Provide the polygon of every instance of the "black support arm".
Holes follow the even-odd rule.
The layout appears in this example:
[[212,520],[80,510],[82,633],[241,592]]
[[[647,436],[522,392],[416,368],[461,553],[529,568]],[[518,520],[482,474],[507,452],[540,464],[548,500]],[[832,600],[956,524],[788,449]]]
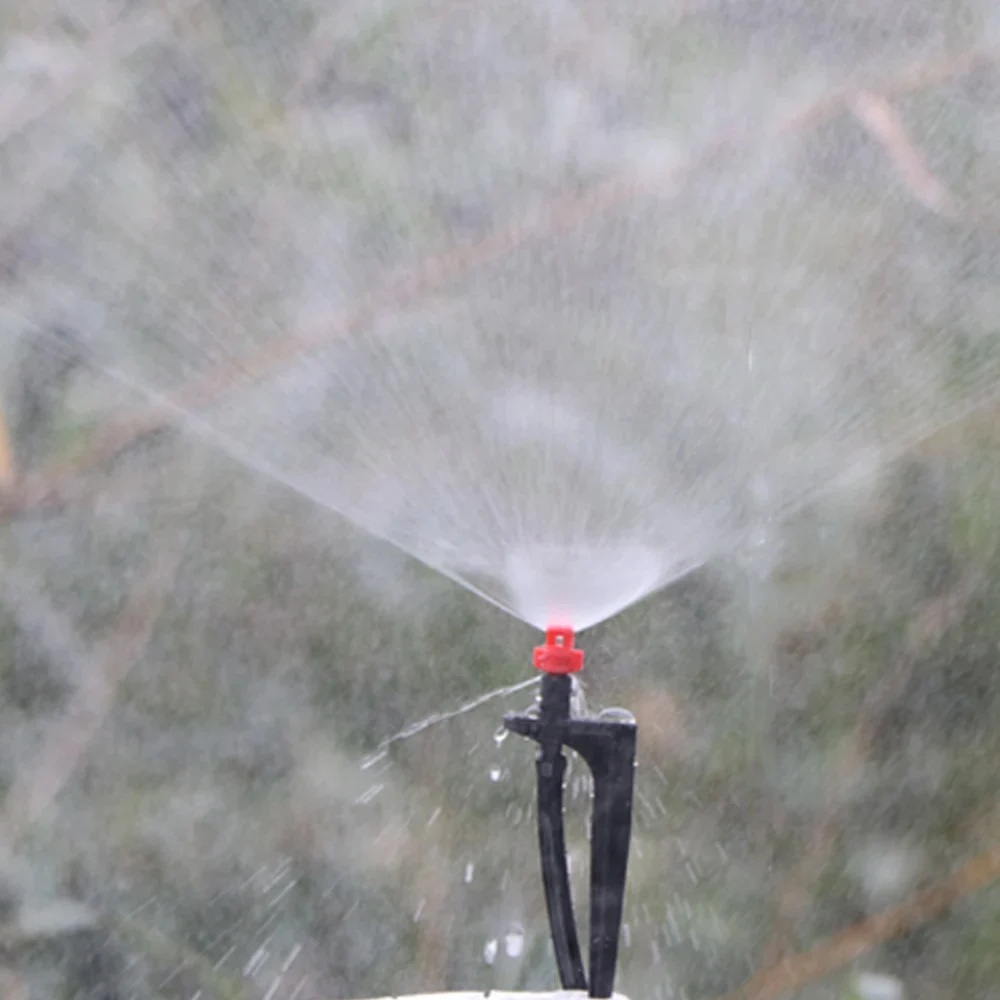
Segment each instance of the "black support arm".
[[[543,677],[538,714],[527,715],[507,714],[504,727],[539,743],[536,761],[538,785],[538,827],[543,879],[552,937],[561,982],[564,989],[588,989],[590,997],[606,998],[613,994],[630,843],[637,728],[630,717],[571,718],[570,711],[571,677],[566,674],[546,673]],[[578,753],[590,768],[594,783],[591,838],[589,977],[584,972],[572,903],[566,854],[563,812],[563,788],[566,763],[564,745]]]

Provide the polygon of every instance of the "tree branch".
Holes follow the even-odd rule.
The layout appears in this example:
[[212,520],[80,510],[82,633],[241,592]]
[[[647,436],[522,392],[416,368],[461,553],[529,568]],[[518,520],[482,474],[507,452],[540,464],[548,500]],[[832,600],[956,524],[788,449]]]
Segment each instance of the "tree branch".
[[842,968],[878,946],[907,933],[942,916],[965,897],[985,887],[1000,878],[1000,847],[995,847],[970,861],[949,878],[931,889],[918,893],[902,904],[856,924],[807,951],[782,960],[758,972],[745,985],[718,1000],[779,1000],[813,982]]

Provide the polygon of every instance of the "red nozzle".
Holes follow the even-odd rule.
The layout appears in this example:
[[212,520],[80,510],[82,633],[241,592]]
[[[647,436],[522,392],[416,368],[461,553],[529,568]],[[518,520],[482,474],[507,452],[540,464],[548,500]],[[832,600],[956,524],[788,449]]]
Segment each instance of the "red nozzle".
[[572,628],[552,626],[547,629],[545,644],[534,649],[533,662],[535,667],[550,674],[567,674],[580,671],[583,667],[584,651],[574,648],[574,632]]

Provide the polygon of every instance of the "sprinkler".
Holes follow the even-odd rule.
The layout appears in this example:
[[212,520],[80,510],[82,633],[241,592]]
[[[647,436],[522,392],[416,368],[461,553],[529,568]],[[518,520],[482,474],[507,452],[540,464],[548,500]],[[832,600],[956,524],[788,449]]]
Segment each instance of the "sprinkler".
[[[635,721],[600,717],[572,717],[570,710],[572,675],[583,668],[584,651],[574,648],[574,630],[564,627],[549,627],[545,643],[534,650],[533,665],[544,673],[537,713],[505,715],[504,727],[539,743],[536,759],[538,832],[543,882],[553,945],[562,988],[568,990],[585,990],[594,998],[611,998],[614,985],[630,842],[636,743]],[[566,763],[563,746],[573,749],[586,762],[593,776],[594,790],[591,823],[589,969],[584,969],[571,895],[564,832],[563,792]]]

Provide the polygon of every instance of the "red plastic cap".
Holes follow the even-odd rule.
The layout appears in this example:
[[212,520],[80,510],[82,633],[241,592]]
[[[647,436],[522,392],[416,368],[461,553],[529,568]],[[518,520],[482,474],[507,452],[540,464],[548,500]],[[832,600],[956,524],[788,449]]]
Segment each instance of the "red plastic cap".
[[536,668],[551,674],[567,674],[580,671],[583,667],[584,651],[574,648],[574,630],[566,627],[548,627],[545,644],[534,648],[533,663]]

